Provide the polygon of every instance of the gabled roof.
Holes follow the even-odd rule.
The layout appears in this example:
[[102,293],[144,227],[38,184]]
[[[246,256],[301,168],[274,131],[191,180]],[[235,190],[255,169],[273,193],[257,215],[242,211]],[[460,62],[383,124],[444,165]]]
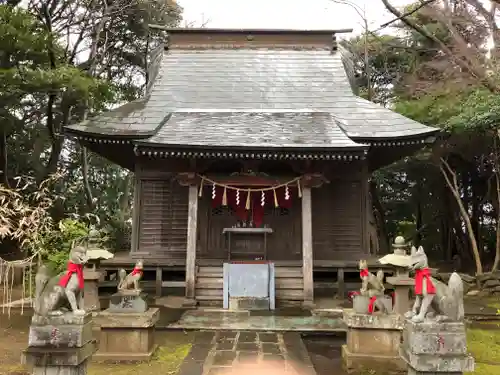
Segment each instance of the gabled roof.
[[[148,144],[203,145],[209,147],[221,145],[221,141],[246,146],[245,138],[251,143],[262,143],[263,138],[255,135],[255,128],[261,129],[266,135],[269,147],[276,147],[302,137],[311,145],[339,144],[341,137],[343,142],[370,141],[409,138],[423,138],[438,131],[354,95],[344,67],[342,54],[335,49],[333,31],[295,31],[282,34],[267,31],[231,30],[183,30],[169,30],[169,45],[156,61],[154,79],[150,85],[147,97],[91,119],[84,123],[69,126],[68,131],[106,136],[123,135],[140,138],[154,137],[148,140]],[[218,137],[230,129],[231,137],[224,140]],[[296,115],[297,110],[308,114]],[[288,111],[290,115],[281,115]]]

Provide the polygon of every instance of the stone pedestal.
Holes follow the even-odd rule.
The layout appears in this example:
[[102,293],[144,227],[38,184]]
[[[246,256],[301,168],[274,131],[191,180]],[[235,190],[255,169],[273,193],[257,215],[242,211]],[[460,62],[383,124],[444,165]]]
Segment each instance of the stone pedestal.
[[397,314],[403,315],[407,312],[411,310],[409,295],[409,290],[414,284],[414,280],[410,277],[408,272],[404,272],[398,271],[396,275],[386,278],[387,283],[391,284],[394,288],[394,301],[393,312]]
[[112,312],[108,309],[102,312],[96,317],[95,321],[100,327],[100,336],[99,349],[95,356],[96,360],[109,361],[140,361],[149,360],[154,353],[155,349],[154,339],[155,325],[159,318],[159,308],[150,308],[143,312],[136,313],[118,312]]
[[343,365],[347,372],[360,372],[367,369],[374,370],[378,370],[382,373],[387,370],[404,372],[406,369],[406,365],[399,355],[399,347],[401,339],[401,332],[404,320],[401,316],[394,314],[387,315],[377,314],[370,315],[364,314],[358,314],[351,310],[344,310],[343,319],[348,327],[347,336],[347,344],[342,346],[342,353]]
[[148,311],[147,294],[140,291],[120,291],[112,295],[109,302],[109,308],[106,310],[111,313],[142,313]]
[[94,269],[85,268],[83,273],[84,277],[84,307],[86,311],[100,311],[101,308],[99,299],[98,290],[98,284],[102,277],[102,273]]
[[81,375],[86,374],[87,365],[89,360],[96,350],[96,344],[92,337],[92,317],[90,313],[80,316],[76,316],[72,313],[66,313],[60,316],[48,317],[33,316],[29,332],[29,345],[27,349],[23,351],[21,361],[31,369],[32,374],[39,375]]
[[429,320],[419,323],[415,323],[410,320],[406,320],[404,325],[403,336],[403,342],[400,348],[400,354],[402,358],[408,365],[408,375],[456,375],[474,371],[474,359],[467,351],[465,323],[461,322],[438,322]]

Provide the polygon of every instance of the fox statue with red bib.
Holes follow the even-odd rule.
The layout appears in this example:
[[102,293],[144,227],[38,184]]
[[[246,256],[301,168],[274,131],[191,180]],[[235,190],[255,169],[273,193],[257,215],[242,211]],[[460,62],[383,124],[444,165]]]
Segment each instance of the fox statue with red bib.
[[86,247],[76,246],[70,251],[69,260],[66,271],[56,276],[51,277],[46,266],[40,266],[35,277],[35,299],[33,307],[35,314],[42,316],[47,316],[62,315],[64,311],[70,309],[75,315],[84,315],[83,300],[84,281],[83,274],[83,266],[88,260]]
[[[455,272],[451,274],[448,285],[441,282],[432,277],[428,264],[428,260],[426,255],[422,246],[417,249],[412,247],[411,252],[409,268],[415,271],[415,291],[416,299],[414,304],[412,310],[405,314],[405,318],[410,318],[414,322],[422,322],[426,318],[430,318],[437,314],[435,317],[437,321],[461,321],[464,316],[463,289],[463,282],[459,275]],[[434,310],[435,314],[428,310],[430,309]]]

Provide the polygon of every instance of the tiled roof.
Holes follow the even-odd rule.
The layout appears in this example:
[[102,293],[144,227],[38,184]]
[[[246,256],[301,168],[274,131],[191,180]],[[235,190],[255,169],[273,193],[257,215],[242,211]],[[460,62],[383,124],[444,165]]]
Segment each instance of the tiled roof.
[[362,149],[366,146],[354,142],[348,138],[330,113],[301,111],[297,112],[189,112],[175,112],[164,126],[152,137],[142,142],[149,144],[187,145],[198,146],[210,145],[221,147],[243,147],[266,148],[278,147],[283,148],[339,148]]
[[[260,117],[276,121],[273,112],[296,111],[306,111],[310,115],[296,117],[297,121],[309,121],[309,129],[320,129],[324,124],[310,125],[311,118],[325,119],[325,113],[331,114],[336,120],[331,122],[333,128],[330,133],[338,132],[339,125],[349,138],[371,140],[421,136],[434,133],[436,129],[428,127],[355,95],[352,90],[340,53],[325,48],[307,49],[281,48],[277,49],[247,48],[230,49],[226,48],[188,48],[166,50],[157,62],[155,79],[149,89],[149,95],[144,99],[133,102],[80,124],[69,126],[69,130],[107,135],[119,134],[143,136],[157,134],[150,142],[161,140],[179,144],[201,144],[212,146],[209,142],[220,141],[231,124],[239,123],[241,135],[251,134],[256,125],[254,120]],[[288,120],[296,115],[291,114],[270,125],[265,130],[271,144],[280,144],[281,133],[271,133],[287,131],[290,139],[304,137],[306,130]],[[323,144],[330,141],[319,131],[306,136],[309,144]],[[225,112],[218,127],[213,115],[216,111]],[[185,128],[193,129],[195,123],[198,130],[187,137]],[[261,113],[253,115],[242,115],[241,111]],[[235,120],[228,119],[228,113],[235,113]],[[296,136],[290,134],[293,130],[301,133]],[[312,112],[319,112],[318,117],[313,116]],[[251,121],[247,124],[243,119]],[[178,131],[170,133],[174,128]],[[182,116],[176,113],[182,111]]]

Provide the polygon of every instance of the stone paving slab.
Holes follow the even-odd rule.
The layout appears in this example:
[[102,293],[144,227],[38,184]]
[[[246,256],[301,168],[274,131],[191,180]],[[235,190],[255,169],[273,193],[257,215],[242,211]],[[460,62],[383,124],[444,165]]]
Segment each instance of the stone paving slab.
[[342,315],[336,314],[312,314],[308,316],[287,316],[279,315],[257,316],[244,312],[210,311],[198,310],[189,310],[184,312],[178,320],[167,325],[162,328],[177,329],[205,330],[246,331],[290,331],[305,332],[309,331],[320,332],[345,332],[347,328],[342,319]]
[[293,332],[280,333],[276,332],[252,331],[224,331],[220,332],[206,331],[198,331],[196,335],[191,349],[180,368],[178,375],[215,375],[224,370],[238,364],[250,366],[256,366],[256,371],[259,365],[266,361],[273,361],[274,365],[281,367],[286,371],[296,371],[302,375],[316,375],[308,353],[299,333]]

